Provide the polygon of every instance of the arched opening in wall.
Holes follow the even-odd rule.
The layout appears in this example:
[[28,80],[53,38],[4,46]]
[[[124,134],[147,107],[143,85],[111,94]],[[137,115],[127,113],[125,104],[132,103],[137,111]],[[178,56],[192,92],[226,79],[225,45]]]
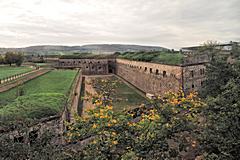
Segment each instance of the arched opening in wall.
[[81,61],[78,61],[78,63],[81,63]]
[[167,77],[167,72],[165,71],[163,71],[163,77]]
[[145,67],[144,71],[146,72],[147,71],[147,67]]
[[99,63],[100,63],[100,61],[96,62]]
[[113,73],[113,71],[110,67],[109,69],[109,73]]
[[152,68],[150,68],[150,73],[152,73]]
[[141,69],[142,69],[141,65],[140,68]]
[[159,75],[159,71],[160,70],[156,69],[156,75]]
[[14,142],[23,143],[24,141],[24,137],[22,136],[18,137],[14,137]]
[[36,141],[38,137],[38,131],[36,130],[32,131],[29,133],[29,138],[30,144],[36,142]]
[[91,68],[94,69],[94,67]]
[[101,70],[102,68],[103,67],[98,67],[98,70]]
[[192,89],[196,88],[195,87],[194,83],[193,85],[192,83]]
[[200,69],[200,75],[204,75],[205,73],[204,69]]
[[192,71],[190,71],[190,76],[193,77],[194,77],[194,72]]
[[90,67],[86,66],[87,69]]

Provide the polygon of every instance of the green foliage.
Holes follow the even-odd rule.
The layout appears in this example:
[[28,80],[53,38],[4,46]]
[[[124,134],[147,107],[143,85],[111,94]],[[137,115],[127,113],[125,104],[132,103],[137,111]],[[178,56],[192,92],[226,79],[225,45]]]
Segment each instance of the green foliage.
[[5,54],[4,61],[5,59],[5,63],[9,64],[11,66],[14,62],[17,66],[21,66],[21,65],[23,62],[24,58],[22,53],[18,52],[19,53],[12,52],[8,52]]
[[222,57],[216,57],[214,61],[211,61],[209,65],[207,66],[206,79],[205,83],[201,92],[202,97],[211,96],[215,97],[216,96],[225,90],[224,88],[230,79],[235,78],[236,78],[238,74],[236,68],[235,69],[236,64],[233,65],[228,63],[226,59]]
[[1,54],[0,56],[0,64],[4,64],[5,61],[3,56]]
[[207,102],[207,106],[203,113],[205,116],[206,125],[203,128],[201,133],[199,134],[203,152],[207,159],[227,159],[231,160],[240,159],[240,128],[239,124],[240,120],[240,65],[237,63],[231,65],[226,63],[226,61],[216,61],[211,63],[210,69],[209,69],[207,77],[208,78],[205,89],[208,97]]
[[145,52],[141,51],[143,52],[128,52],[122,53],[118,55],[118,58],[122,58],[125,59],[138,61],[151,62],[167,64],[177,65],[182,63],[183,57],[184,57],[183,54],[177,53],[158,52],[154,51],[150,52]]
[[111,58],[115,58],[116,56],[117,55],[109,54],[100,54],[84,53],[75,53],[73,54],[67,55],[63,55],[59,58],[62,59],[100,59]]
[[[183,150],[187,151],[191,148],[197,148],[193,135],[190,135],[190,131],[194,130],[197,126],[195,122],[201,105],[201,102],[193,95],[184,98],[181,93],[178,95],[171,93],[165,96],[160,98],[148,107],[140,109],[136,113],[135,111],[129,112],[113,112],[110,104],[103,106],[99,106],[94,109],[89,111],[89,115],[85,117],[76,117],[76,123],[68,125],[69,130],[66,134],[67,141],[72,142],[76,142],[91,137],[92,139],[81,151],[73,154],[74,157],[82,157],[85,159],[127,159],[125,158],[134,159],[170,159],[172,158],[179,159],[183,158]],[[170,144],[167,140],[172,140],[176,143],[175,147]],[[106,104],[104,101],[102,104]],[[142,114],[138,114],[140,111]],[[186,131],[189,134],[185,134]]]
[[69,156],[64,154],[64,151],[62,151],[60,146],[58,145],[52,145],[50,142],[55,135],[50,131],[44,131],[44,132],[40,137],[32,139],[30,143],[24,143],[6,138],[2,136],[1,138],[0,145],[0,155],[1,159],[8,160],[24,160],[28,159],[35,160],[48,160],[52,159],[56,160],[65,160],[70,158]]
[[33,120],[37,120],[46,117],[52,116],[58,114],[62,109],[64,105],[64,103],[63,103],[66,99],[64,95],[63,94],[53,93],[41,93],[37,94],[33,94],[26,96],[21,96],[17,98],[14,102],[7,105],[0,109],[1,125],[1,127],[8,127],[9,124],[17,125],[20,121],[24,121],[22,122],[27,123]]

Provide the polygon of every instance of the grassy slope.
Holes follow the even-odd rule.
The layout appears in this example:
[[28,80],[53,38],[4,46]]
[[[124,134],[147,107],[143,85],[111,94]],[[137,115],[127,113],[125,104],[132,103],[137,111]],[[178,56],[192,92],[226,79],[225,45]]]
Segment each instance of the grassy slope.
[[181,64],[183,59],[184,55],[183,55],[179,53],[175,53],[159,52],[137,52],[133,53],[129,52],[127,52],[119,55],[118,58],[121,58],[131,60],[140,61],[149,62],[160,63],[164,64],[177,65]]
[[24,96],[16,97],[17,88],[15,88],[9,91],[0,94],[0,105],[2,106],[0,109],[0,116],[2,120],[14,121],[18,119],[24,119],[22,120],[37,118],[42,118],[48,116],[57,114],[58,112],[62,110],[66,96],[65,96],[68,92],[76,74],[76,71],[68,70],[62,71],[64,70],[56,70],[35,79],[23,85],[24,92]]
[[[24,91],[24,95],[27,95],[39,93],[59,93],[66,94],[71,85],[71,84],[76,73],[76,71],[68,70],[64,71],[60,70],[55,70],[57,71],[53,71],[35,79],[28,82],[22,86]],[[3,93],[0,93],[0,106],[2,106],[12,102],[17,98],[16,96],[18,88],[15,88]]]
[[18,67],[12,66],[13,67],[7,66],[0,66],[0,79],[1,79],[17,74],[27,72],[33,70],[29,67],[25,66]]

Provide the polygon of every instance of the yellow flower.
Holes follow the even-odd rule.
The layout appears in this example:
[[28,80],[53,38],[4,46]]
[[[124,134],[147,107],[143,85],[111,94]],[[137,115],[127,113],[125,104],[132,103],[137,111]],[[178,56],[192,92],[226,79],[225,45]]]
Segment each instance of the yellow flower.
[[112,135],[115,136],[116,134],[116,132],[112,132]]
[[112,124],[108,123],[107,126],[110,127],[111,125]]
[[96,129],[94,128],[97,128],[97,125],[94,123],[92,127],[92,128]]
[[108,110],[112,110],[114,108],[112,106],[108,106],[107,108]]
[[94,116],[97,117],[100,115],[97,113],[95,113]]
[[117,120],[113,119],[112,122],[113,123],[117,123]]
[[112,144],[116,145],[117,143],[118,145],[118,141],[112,141]]

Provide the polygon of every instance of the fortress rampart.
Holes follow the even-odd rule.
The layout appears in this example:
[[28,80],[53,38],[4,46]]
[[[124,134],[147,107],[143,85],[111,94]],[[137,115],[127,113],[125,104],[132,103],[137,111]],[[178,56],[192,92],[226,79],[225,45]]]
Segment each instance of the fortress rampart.
[[185,92],[194,91],[198,91],[204,83],[206,66],[204,65],[208,62],[204,59],[197,61],[201,63],[196,63],[194,58],[191,58],[186,61],[187,63],[179,65],[171,65],[155,63],[138,61],[134,61],[123,59],[63,59],[59,59],[55,67],[58,68],[67,68],[65,69],[80,68],[83,74],[88,75],[95,75],[116,74],[144,92],[159,95],[161,95],[168,91],[177,92],[181,87]]

